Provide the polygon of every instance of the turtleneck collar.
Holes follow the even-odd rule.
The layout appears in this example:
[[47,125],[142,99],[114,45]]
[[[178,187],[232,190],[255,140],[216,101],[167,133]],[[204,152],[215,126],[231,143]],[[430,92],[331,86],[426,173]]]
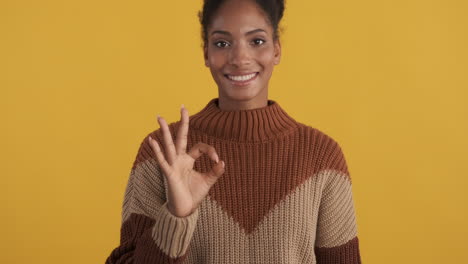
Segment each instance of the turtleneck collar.
[[287,134],[300,125],[283,110],[277,102],[273,100],[268,100],[268,105],[260,108],[243,110],[223,110],[219,108],[219,98],[213,98],[208,103],[201,111],[190,117],[190,129],[194,129],[202,131],[212,136],[227,140],[242,142],[259,142],[278,137],[284,134]]

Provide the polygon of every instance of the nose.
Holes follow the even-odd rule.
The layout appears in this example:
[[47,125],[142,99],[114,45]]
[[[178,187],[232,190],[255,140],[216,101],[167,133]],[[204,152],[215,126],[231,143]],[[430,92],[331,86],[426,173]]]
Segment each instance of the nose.
[[230,52],[229,57],[229,64],[239,67],[243,66],[248,65],[251,63],[251,55],[248,46],[243,43],[239,43],[239,44],[233,46]]

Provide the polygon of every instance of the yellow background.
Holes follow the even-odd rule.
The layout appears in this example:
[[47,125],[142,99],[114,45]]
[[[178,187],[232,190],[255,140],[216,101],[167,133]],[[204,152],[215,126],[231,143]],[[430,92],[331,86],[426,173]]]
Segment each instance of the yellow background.
[[[119,242],[122,200],[131,167],[142,139],[158,126],[155,117],[158,113],[171,122],[179,120],[179,107],[183,102],[191,114],[198,112],[212,98],[217,97],[217,88],[203,62],[197,12],[201,7],[201,1],[40,1],[2,0],[0,6],[1,171],[1,263],[102,263]],[[269,95],[297,120],[322,130],[337,140],[342,147],[351,173],[363,262],[370,264],[401,263],[468,263],[468,102],[467,2],[462,0],[322,1],[288,0],[283,25],[283,57],[272,78]]]

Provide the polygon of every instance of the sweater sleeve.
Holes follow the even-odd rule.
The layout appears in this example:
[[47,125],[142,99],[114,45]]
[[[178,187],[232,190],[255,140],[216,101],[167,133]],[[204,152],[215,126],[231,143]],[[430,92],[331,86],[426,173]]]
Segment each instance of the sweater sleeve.
[[317,264],[361,264],[361,259],[357,234],[357,226],[352,191],[351,181],[344,156],[342,150],[335,141],[330,153],[326,168],[321,174],[325,177],[324,182],[319,210],[316,239],[315,248],[315,253],[317,260]]
[[181,263],[186,256],[198,218],[199,212],[197,208],[191,215],[184,217],[178,217],[170,213],[167,208],[166,193],[167,187],[161,170],[158,165],[152,150],[146,138],[142,142],[128,180],[124,196],[122,210],[122,219],[120,233],[120,244],[112,251],[105,264],[130,263],[136,264],[155,263]]

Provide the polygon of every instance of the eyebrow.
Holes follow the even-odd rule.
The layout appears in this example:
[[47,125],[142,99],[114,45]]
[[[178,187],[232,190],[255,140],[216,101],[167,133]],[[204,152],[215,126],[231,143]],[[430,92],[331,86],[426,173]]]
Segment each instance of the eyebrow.
[[[211,35],[216,34],[216,33],[230,36],[231,34],[229,32],[220,30],[216,30],[212,32]],[[266,31],[262,29],[258,28],[260,29],[256,29],[248,32],[244,35],[248,35],[253,34],[259,32],[265,32],[266,34]]]

